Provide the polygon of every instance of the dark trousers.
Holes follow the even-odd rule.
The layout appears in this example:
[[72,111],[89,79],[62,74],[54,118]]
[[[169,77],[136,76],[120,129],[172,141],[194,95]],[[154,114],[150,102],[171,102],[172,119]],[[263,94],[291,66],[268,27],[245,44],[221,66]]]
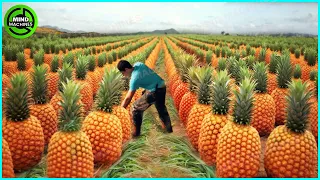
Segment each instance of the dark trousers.
[[141,126],[142,122],[143,112],[147,109],[153,104],[155,104],[155,106],[158,112],[160,118],[164,124],[168,133],[173,132],[171,124],[170,116],[169,116],[165,103],[166,91],[166,87],[162,87],[164,88],[157,88],[157,90],[153,92],[147,91],[142,95],[143,96],[134,102],[133,106],[133,110],[132,112],[133,116],[133,120],[136,128],[136,132],[135,136],[139,136],[141,132]]

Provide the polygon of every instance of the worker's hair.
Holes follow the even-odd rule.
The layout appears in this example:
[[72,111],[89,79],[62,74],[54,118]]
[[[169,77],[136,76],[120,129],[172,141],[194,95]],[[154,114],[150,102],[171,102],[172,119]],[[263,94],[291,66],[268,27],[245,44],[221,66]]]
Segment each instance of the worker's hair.
[[128,61],[124,60],[120,60],[118,64],[117,65],[118,70],[121,71],[125,71],[125,68],[132,69],[133,67],[132,66]]

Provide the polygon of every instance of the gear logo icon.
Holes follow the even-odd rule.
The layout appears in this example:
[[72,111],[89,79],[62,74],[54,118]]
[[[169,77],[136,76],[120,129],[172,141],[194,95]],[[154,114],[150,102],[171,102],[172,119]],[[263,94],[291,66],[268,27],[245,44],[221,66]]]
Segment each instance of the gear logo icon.
[[38,22],[37,16],[34,10],[28,6],[24,5],[15,5],[8,10],[5,15],[4,20],[5,29],[11,36],[15,38],[22,39],[26,38],[32,35],[36,30]]

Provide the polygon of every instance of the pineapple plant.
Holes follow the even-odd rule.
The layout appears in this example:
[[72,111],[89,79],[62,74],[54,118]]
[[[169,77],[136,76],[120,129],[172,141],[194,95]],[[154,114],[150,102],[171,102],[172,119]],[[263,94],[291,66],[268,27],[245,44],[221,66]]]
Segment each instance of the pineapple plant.
[[17,58],[16,56],[19,51],[19,49],[17,45],[13,45],[9,44],[5,46],[4,46],[3,50],[5,59],[2,61],[3,65],[2,64],[3,70],[3,74],[7,75],[8,77],[12,77],[10,76],[18,71],[17,66]]
[[259,58],[257,59],[261,62],[265,62],[266,60],[266,49],[264,48],[262,49],[261,49],[259,53]]
[[[117,88],[115,87],[114,89],[118,89],[118,90],[113,92],[115,95],[115,100],[116,98],[112,111],[112,113],[117,116],[121,123],[122,127],[122,142],[124,143],[131,139],[132,133],[132,123],[130,115],[127,109],[126,109],[119,105],[121,105],[121,101],[122,91],[124,87],[124,81],[123,81],[121,73],[114,68],[110,69],[109,77],[107,78],[113,79],[113,83],[117,83]],[[104,88],[106,87],[101,87]]]
[[293,72],[293,79],[291,80],[295,81],[299,80],[301,77],[301,68],[299,64],[296,64],[294,69]]
[[310,72],[310,78],[306,81],[304,81],[309,83],[308,90],[310,91],[314,91],[315,89],[315,87],[316,83],[315,85],[316,78],[318,75],[318,74],[317,70],[314,70]]
[[207,164],[211,166],[216,164],[217,146],[218,138],[221,130],[229,120],[231,118],[228,114],[230,100],[229,98],[231,94],[230,87],[230,80],[228,74],[226,70],[222,71],[219,71],[214,81],[213,90],[212,112],[206,115],[203,120],[200,131],[198,143],[199,143],[199,153],[202,160]]
[[6,140],[2,138],[2,177],[5,178],[14,178],[15,176],[13,168],[12,156],[10,151],[9,146]]
[[290,83],[288,95],[285,98],[288,104],[286,111],[286,125],[281,125],[274,129],[267,140],[266,151],[264,158],[264,164],[268,176],[273,177],[317,177],[317,154],[318,153],[316,141],[312,133],[307,130],[308,124],[308,117],[310,110],[310,105],[309,100],[312,92],[307,91],[307,84],[298,80]]
[[188,91],[187,77],[188,75],[188,69],[196,64],[197,62],[194,56],[186,54],[180,54],[177,59],[176,66],[177,64],[177,70],[179,71],[180,77],[182,83],[174,90],[173,98],[175,105],[175,106],[179,112],[179,106],[182,98],[184,94],[186,94]]
[[316,141],[318,140],[318,77],[316,73],[315,77],[315,81],[311,83],[308,83],[310,88],[310,86],[315,86],[313,90],[308,90],[313,93],[313,95],[310,99],[309,103],[311,104],[310,106],[311,112],[310,110],[308,118],[309,120],[309,128],[314,136]]
[[28,88],[29,90],[32,82],[30,77],[30,73],[26,70],[26,63],[24,54],[22,52],[18,52],[20,53],[17,53],[17,67],[19,71],[19,73],[23,73],[24,75],[27,79],[27,82]]
[[[50,67],[49,65],[44,63],[44,53],[43,49],[40,49],[34,56],[34,66],[38,66],[38,65],[43,66],[48,70],[46,71],[50,71]],[[33,68],[30,68],[29,71],[29,73],[32,73],[33,72]]]
[[201,124],[203,120],[205,115],[209,114],[211,111],[210,102],[211,104],[211,87],[210,89],[212,82],[212,68],[210,67],[203,67],[200,71],[198,75],[199,79],[199,84],[196,90],[197,94],[197,101],[195,105],[192,108],[189,114],[187,122],[187,134],[191,142],[191,143],[196,150],[198,150],[198,142],[201,126]]
[[117,116],[113,112],[113,106],[118,103],[118,99],[119,93],[117,93],[121,87],[121,83],[119,83],[118,75],[114,75],[115,71],[106,71],[97,93],[94,110],[87,116],[83,122],[82,130],[87,134],[92,144],[93,151],[94,157],[94,162],[98,164],[105,164],[110,165],[117,161],[120,156],[121,157],[123,136],[122,131],[123,133],[121,122]]
[[30,115],[34,116],[35,117],[40,121],[44,136],[45,144],[48,144],[51,137],[57,130],[58,124],[58,120],[56,112],[52,105],[49,102],[48,95],[47,97],[48,91],[48,85],[47,70],[42,66],[35,66],[33,67],[34,69],[32,75],[31,73],[32,80],[32,84],[31,88],[32,92],[32,98],[34,103],[30,107]]
[[236,100],[234,106],[232,121],[227,122],[227,124],[223,127],[219,136],[218,141],[216,161],[216,169],[217,177],[256,177],[259,169],[259,165],[261,150],[261,144],[259,134],[257,130],[253,127],[250,124],[252,116],[251,116],[253,108],[254,94],[255,83],[248,78],[244,78],[240,83],[240,91],[233,91]]
[[285,111],[287,103],[286,104],[285,97],[288,92],[288,85],[291,80],[292,72],[292,67],[290,61],[290,57],[288,54],[283,54],[278,62],[277,69],[277,82],[278,86],[271,94],[275,102],[276,107],[275,125],[280,125],[284,124],[284,120],[286,119],[286,115]]
[[62,83],[62,91],[59,91],[62,100],[60,102],[63,109],[59,117],[59,131],[53,134],[48,146],[47,163],[47,173],[48,177],[74,178],[83,177],[91,178],[94,177],[94,159],[91,142],[88,137],[81,129],[81,105],[79,104],[80,96],[80,85],[76,82],[67,80],[67,83]]
[[58,56],[54,56],[52,62],[51,60],[51,65],[50,72],[48,74],[48,96],[50,100],[57,92],[58,90],[59,75],[58,73],[59,65],[59,61]]
[[75,69],[76,71],[76,76],[75,81],[80,84],[82,88],[80,92],[81,96],[81,100],[84,105],[84,108],[86,113],[90,111],[92,107],[93,103],[93,96],[92,87],[91,87],[87,77],[88,65],[88,58],[84,56],[82,56],[77,60]]
[[302,74],[301,76],[303,81],[305,81],[309,79],[310,72],[313,70],[317,70],[318,69],[317,60],[317,53],[316,51],[312,49],[308,49],[307,52],[307,54],[305,54],[305,57],[307,61],[302,67]]
[[94,56],[90,56],[92,55],[88,56],[88,69],[87,76],[90,77],[91,81],[90,84],[91,82],[92,92],[93,90],[93,95],[97,95],[96,94],[98,90],[99,86],[98,76],[95,70],[96,66]]
[[[63,87],[62,84],[67,82],[68,78],[69,80],[73,80],[72,73],[72,65],[68,63],[64,63],[62,66],[62,67],[63,68],[58,70],[59,79],[58,86],[58,90],[55,95],[51,98],[50,103],[52,105],[56,112],[56,114],[58,117],[59,120],[60,112],[62,109],[63,111],[63,107],[59,104],[62,100],[61,92],[63,91]],[[85,111],[83,106],[81,105],[83,104],[81,100],[79,100],[78,103],[80,105],[81,113],[81,117],[84,117]]]
[[30,115],[28,91],[27,82],[26,78],[21,72],[12,76],[10,80],[11,85],[7,88],[5,105],[6,109],[2,124],[2,130],[3,138],[6,139],[11,151],[14,170],[26,170],[40,162],[44,148],[44,137],[42,128],[39,120],[35,116]]
[[267,77],[267,90],[268,94],[272,95],[271,94],[274,89],[276,89],[277,85],[277,74],[276,76],[277,70],[277,64],[279,60],[281,57],[281,56],[275,53],[272,53],[271,58],[269,65],[269,71]]
[[260,136],[264,136],[270,134],[273,129],[274,129],[275,119],[276,108],[275,103],[271,95],[267,94],[267,66],[263,63],[256,63],[254,66],[254,74],[253,76],[257,83],[255,87],[256,92],[254,95],[254,99],[252,112],[252,116],[251,125],[258,131]]
[[197,75],[201,69],[200,67],[190,67],[188,71],[188,76],[186,77],[189,84],[189,91],[184,95],[183,96],[180,103],[179,115],[180,119],[185,126],[187,125],[187,122],[189,114],[193,106],[196,102],[197,99],[196,90],[198,83],[197,79]]

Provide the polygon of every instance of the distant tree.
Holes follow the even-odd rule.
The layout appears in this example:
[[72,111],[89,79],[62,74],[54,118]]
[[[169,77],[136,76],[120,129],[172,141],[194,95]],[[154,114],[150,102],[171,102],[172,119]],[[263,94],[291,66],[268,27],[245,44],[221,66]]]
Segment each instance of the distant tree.
[[222,31],[221,34],[224,35],[225,33],[226,32]]
[[225,33],[226,36],[230,35],[228,34],[230,33]]
[[167,32],[165,32],[165,35],[167,35]]

